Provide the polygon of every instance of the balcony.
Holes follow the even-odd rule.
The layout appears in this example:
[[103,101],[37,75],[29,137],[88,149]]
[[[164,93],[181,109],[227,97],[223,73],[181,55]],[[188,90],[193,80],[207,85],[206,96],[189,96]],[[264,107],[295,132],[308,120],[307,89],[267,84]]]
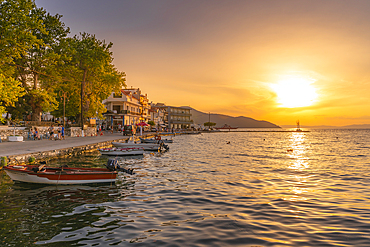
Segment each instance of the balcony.
[[176,124],[192,124],[193,122],[193,120],[171,120],[171,123]]
[[175,116],[188,116],[189,117],[193,115],[190,113],[188,113],[184,112],[186,113],[178,112],[171,112],[170,115]]

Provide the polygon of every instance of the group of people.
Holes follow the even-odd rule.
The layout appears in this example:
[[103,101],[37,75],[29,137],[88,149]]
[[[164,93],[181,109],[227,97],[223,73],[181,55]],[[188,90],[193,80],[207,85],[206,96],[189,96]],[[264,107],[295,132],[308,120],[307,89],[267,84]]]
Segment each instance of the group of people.
[[[54,127],[54,125],[51,125],[48,130],[49,136],[49,140],[60,140],[65,139],[65,129],[63,125],[61,125]],[[33,141],[34,140],[41,140],[41,137],[37,127],[34,127],[34,128],[32,131],[31,129]]]
[[51,125],[49,128],[49,140],[60,140],[65,139],[65,129],[63,125],[61,125],[54,127],[54,125]]

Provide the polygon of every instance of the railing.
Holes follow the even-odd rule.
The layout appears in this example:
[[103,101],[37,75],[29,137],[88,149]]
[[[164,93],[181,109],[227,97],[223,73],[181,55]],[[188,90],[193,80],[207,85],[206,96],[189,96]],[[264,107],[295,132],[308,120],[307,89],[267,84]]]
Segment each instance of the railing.
[[193,122],[193,120],[171,120],[171,123],[182,124],[192,124]]
[[184,113],[174,112],[169,113],[172,115],[181,116],[192,116],[192,114],[190,113]]

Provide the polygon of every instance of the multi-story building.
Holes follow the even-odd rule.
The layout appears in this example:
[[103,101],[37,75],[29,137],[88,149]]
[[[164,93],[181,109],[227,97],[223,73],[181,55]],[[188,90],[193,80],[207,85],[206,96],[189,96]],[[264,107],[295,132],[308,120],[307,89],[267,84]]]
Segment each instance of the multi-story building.
[[154,122],[155,126],[153,126],[159,130],[163,128],[167,128],[167,125],[165,125],[164,118],[165,114],[165,110],[164,108],[160,108],[160,106],[165,106],[164,104],[160,103],[155,104],[151,103],[151,108],[149,111],[150,115],[150,119]]
[[148,104],[148,100],[147,95],[141,95],[140,89],[129,88],[131,89],[122,89],[119,94],[113,93],[105,100],[103,100],[103,103],[106,107],[107,111],[104,115],[106,116],[107,120],[107,124],[111,126],[115,129],[120,125],[133,125],[143,121],[147,122],[150,118],[149,112],[150,104]]
[[167,127],[169,129],[185,129],[190,128],[190,125],[194,122],[191,120],[191,116],[190,109],[186,107],[181,107],[167,106],[163,104],[157,104],[153,106],[152,105],[153,109],[158,109],[158,112],[162,112],[163,114],[163,125]]

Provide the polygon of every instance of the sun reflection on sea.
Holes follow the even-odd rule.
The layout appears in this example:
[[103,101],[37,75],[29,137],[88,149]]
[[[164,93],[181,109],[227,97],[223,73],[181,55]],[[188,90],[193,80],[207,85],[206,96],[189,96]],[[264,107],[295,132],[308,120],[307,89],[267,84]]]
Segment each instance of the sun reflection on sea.
[[308,162],[308,158],[306,156],[307,151],[308,147],[307,143],[305,142],[306,140],[305,134],[301,133],[292,133],[292,134],[289,140],[290,144],[290,146],[287,150],[289,158],[293,161],[288,167],[289,169],[298,170],[304,170],[308,168],[309,166]]
[[291,133],[290,137],[288,140],[288,145],[287,154],[289,158],[289,164],[287,165],[287,169],[295,173],[290,175],[287,179],[291,184],[289,191],[289,196],[284,199],[286,200],[293,201],[297,201],[308,200],[305,196],[309,191],[307,184],[307,178],[303,173],[309,168],[309,164],[307,154],[309,146],[306,139],[306,135],[303,133]]

